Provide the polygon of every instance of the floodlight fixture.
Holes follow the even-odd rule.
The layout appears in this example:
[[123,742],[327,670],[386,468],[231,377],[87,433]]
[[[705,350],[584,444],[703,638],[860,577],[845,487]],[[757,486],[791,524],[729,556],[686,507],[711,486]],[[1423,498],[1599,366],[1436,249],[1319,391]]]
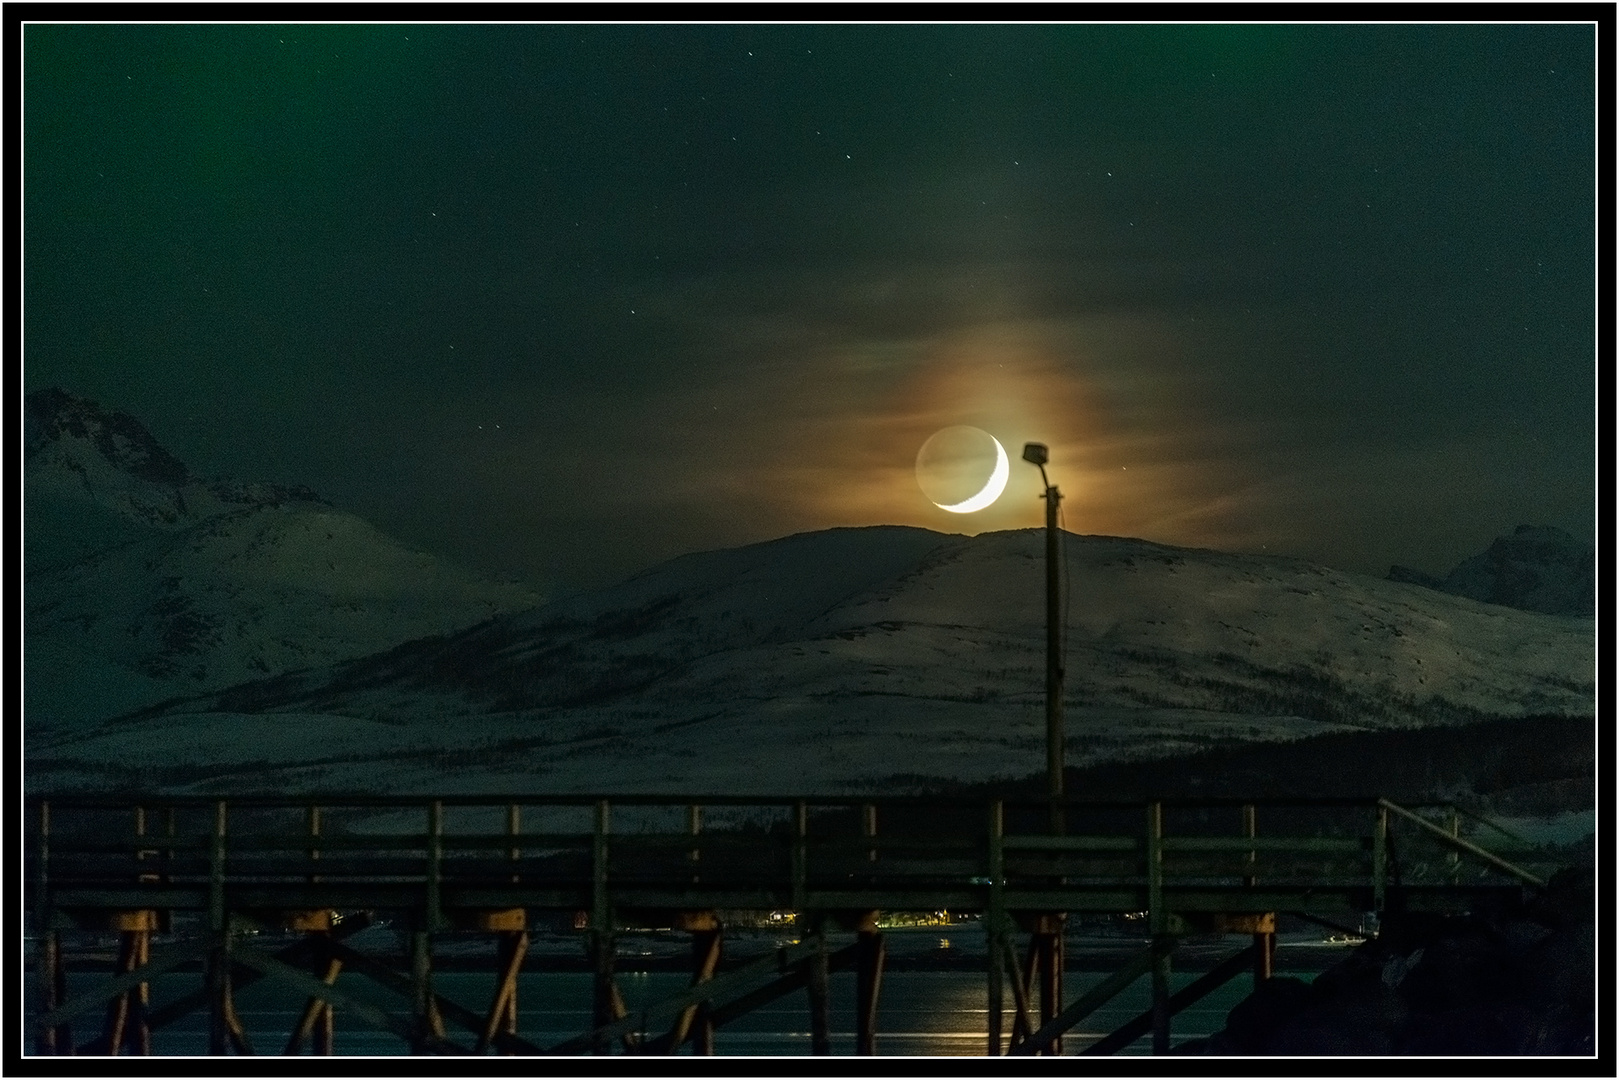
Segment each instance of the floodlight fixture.
[[1024,461],[1043,467],[1048,461],[1048,449],[1044,444],[1029,442],[1023,448],[1022,457]]

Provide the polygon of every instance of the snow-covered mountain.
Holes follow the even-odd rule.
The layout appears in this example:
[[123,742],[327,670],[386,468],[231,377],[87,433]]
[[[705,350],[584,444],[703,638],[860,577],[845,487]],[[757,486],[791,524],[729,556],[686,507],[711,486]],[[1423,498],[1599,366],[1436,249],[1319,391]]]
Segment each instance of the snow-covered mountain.
[[1498,537],[1485,552],[1464,560],[1442,579],[1399,565],[1390,568],[1389,580],[1411,583],[1489,603],[1553,614],[1593,615],[1595,606],[1595,551],[1592,545],[1581,543],[1565,531],[1554,527],[1519,525],[1512,534]]
[[[345,663],[234,687],[38,745],[30,756],[30,787],[149,785],[202,790],[842,792],[1027,775],[1043,767],[1044,584],[1039,530],[959,536],[886,526],[807,533],[744,548],[682,556],[613,587]],[[1067,734],[1071,764],[1157,758],[1215,745],[1540,715],[1594,714],[1593,620],[1515,610],[1287,559],[1174,548],[1128,538],[1068,535]]]
[[31,735],[79,726],[169,698],[182,697],[277,673],[363,656],[412,638],[458,630],[501,613],[535,606],[542,597],[520,585],[492,582],[400,544],[306,489],[197,478],[132,417],[52,388],[28,396],[25,453],[25,717]]

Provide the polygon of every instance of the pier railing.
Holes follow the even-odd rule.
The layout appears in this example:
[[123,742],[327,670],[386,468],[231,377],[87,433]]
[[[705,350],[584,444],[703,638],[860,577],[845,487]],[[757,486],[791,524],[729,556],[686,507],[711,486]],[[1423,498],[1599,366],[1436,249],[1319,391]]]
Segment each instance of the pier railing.
[[[1168,957],[1177,936],[1199,931],[1252,932],[1255,944],[1220,980],[1247,966],[1267,975],[1277,913],[1295,913],[1329,926],[1358,927],[1366,914],[1392,910],[1460,911],[1542,884],[1551,869],[1533,848],[1498,832],[1490,838],[1453,806],[1400,806],[1385,800],[1067,802],[1055,820],[1048,802],[945,798],[582,796],[124,798],[75,796],[32,800],[27,875],[44,967],[59,963],[60,933],[117,929],[127,938],[108,998],[140,1013],[128,994],[150,964],[150,935],[183,923],[197,926],[196,956],[209,955],[215,1050],[236,1044],[224,972],[242,966],[303,986],[310,1001],[304,1036],[341,1000],[364,1022],[409,1034],[418,1050],[450,1049],[428,988],[434,932],[476,928],[506,935],[501,1016],[482,1017],[478,1048],[538,1051],[515,1035],[515,981],[531,912],[568,912],[597,958],[596,1033],[579,1045],[600,1051],[624,1034],[613,1007],[611,941],[620,925],[681,925],[697,935],[720,933],[716,912],[794,911],[808,942],[839,925],[872,935],[879,911],[979,912],[990,939],[991,1048],[1000,1047],[1001,1002],[1008,986],[1018,1010],[1011,1041],[1025,1052],[1061,1050],[1060,1035],[1098,1002],[1061,1008],[1061,920],[1069,913],[1125,913],[1143,918],[1152,944],[1129,975],[1153,974],[1155,1046],[1168,1047]],[[331,932],[345,913],[387,913],[413,934],[414,1020],[373,1016],[331,986],[346,954]],[[319,936],[314,975],[231,942],[250,925],[305,930]],[[41,1047],[63,1043],[56,1033],[68,1008],[58,972],[44,972]],[[679,1046],[725,1008],[696,988],[678,1011]],[[783,965],[808,964],[801,980],[814,997],[829,955],[813,948]],[[880,980],[881,954],[869,944],[851,963]],[[117,1049],[129,1023],[110,1016],[102,1046]],[[1029,933],[1029,960],[1017,961],[1017,933]]]
[[916,798],[566,797],[331,798],[121,799],[70,797],[34,801],[29,878],[53,911],[143,908],[205,911],[223,901],[232,909],[416,908],[430,915],[457,908],[515,907],[592,910],[605,890],[612,906],[634,908],[986,910],[993,890],[1008,911],[1142,911],[1156,889],[1172,909],[1192,911],[1378,910],[1394,888],[1405,904],[1453,906],[1457,890],[1541,879],[1506,856],[1523,847],[1508,836],[1491,837],[1489,850],[1462,836],[1451,806],[1399,807],[1382,800],[1227,802],[1069,803],[1064,835],[1052,835],[1041,803]]

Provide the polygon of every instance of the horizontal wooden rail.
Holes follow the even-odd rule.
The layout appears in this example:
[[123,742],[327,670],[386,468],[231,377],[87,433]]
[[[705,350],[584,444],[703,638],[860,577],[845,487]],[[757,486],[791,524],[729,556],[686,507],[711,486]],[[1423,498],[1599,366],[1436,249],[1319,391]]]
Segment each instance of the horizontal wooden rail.
[[[385,798],[324,796],[311,800],[258,797],[226,800],[63,798],[49,800],[50,842],[29,845],[25,877],[49,891],[44,909],[68,913],[60,926],[91,926],[72,911],[134,909],[195,910],[223,894],[232,909],[271,908],[593,908],[597,888],[607,888],[613,904],[629,908],[765,908],[984,909],[996,888],[1016,910],[1134,910],[1145,903],[1147,843],[1136,814],[1116,812],[1143,804],[1067,802],[1070,814],[1101,813],[1088,830],[1059,837],[1044,833],[1046,802],[1006,803],[1033,809],[994,839],[999,879],[991,881],[991,848],[981,801],[922,797],[804,799],[795,824],[783,816],[800,805],[787,799],[713,796]],[[1308,910],[1329,914],[1374,907],[1387,887],[1410,889],[1430,880],[1456,892],[1472,886],[1454,879],[1451,863],[1401,848],[1398,881],[1381,876],[1376,814],[1415,824],[1426,837],[1521,882],[1543,885],[1543,876],[1450,834],[1411,810],[1380,799],[1166,802],[1165,833],[1156,846],[1165,897],[1192,910]],[[524,806],[564,807],[580,815],[577,831],[542,820],[534,832],[445,823],[451,811],[497,812],[515,824]],[[740,818],[710,817],[705,831],[674,830],[651,819],[686,818],[703,806],[741,808]],[[1264,835],[1235,835],[1241,820],[1226,807],[1263,807]],[[287,812],[320,807],[321,831],[288,827]],[[196,828],[223,806],[230,826],[220,835]],[[600,806],[612,806],[611,828],[585,830]],[[176,807],[185,811],[174,834],[143,827],[159,820],[174,828]],[[767,824],[746,815],[763,807],[776,816]]]

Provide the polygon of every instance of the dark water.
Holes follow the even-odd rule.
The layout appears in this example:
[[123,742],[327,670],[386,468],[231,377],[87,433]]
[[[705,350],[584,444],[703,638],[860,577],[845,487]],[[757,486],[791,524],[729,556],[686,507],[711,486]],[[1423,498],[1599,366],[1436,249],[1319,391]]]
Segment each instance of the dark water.
[[[964,963],[952,970],[886,970],[882,982],[878,1019],[879,1055],[983,1055],[986,1051],[986,981],[982,966]],[[592,977],[585,971],[523,972],[519,984],[519,1035],[543,1046],[557,1044],[589,1028]],[[798,990],[717,1029],[716,1052],[722,1055],[802,1055],[810,1052],[810,1021],[806,994]],[[303,998],[266,980],[239,989],[236,1008],[257,1053],[279,1054],[303,1007]],[[1173,1043],[1206,1036],[1223,1027],[1227,1012],[1252,990],[1252,977],[1243,973],[1173,1019]],[[1065,1035],[1064,1053],[1074,1054],[1149,1007],[1150,982],[1145,976]],[[618,985],[630,1012],[685,991],[690,975],[680,971],[634,971],[634,954],[619,959]],[[856,981],[852,973],[834,972],[831,979],[831,1038],[833,1054],[854,1053]],[[496,980],[491,971],[437,971],[434,990],[481,1015],[486,1013]],[[335,1051],[345,1055],[400,1055],[408,1049],[398,1037],[361,1026],[337,1009]],[[197,1055],[206,1049],[208,1015],[202,1009],[152,1033],[154,1054]],[[1307,979],[1345,953],[1343,948],[1296,942],[1278,949],[1277,973]],[[339,976],[338,989],[400,1015],[409,1011],[404,999],[357,974]],[[181,972],[162,976],[151,985],[153,1008],[201,987],[201,975]],[[1071,970],[1066,974],[1064,1000],[1069,1003],[1108,976],[1107,970]],[[97,1010],[79,1019],[74,1041],[82,1042],[100,1028],[102,1014]],[[70,995],[93,986],[106,975],[79,970],[70,974]],[[1171,989],[1178,989],[1199,977],[1196,971],[1175,972]],[[474,1037],[449,1025],[451,1040],[469,1046]],[[1151,1042],[1145,1036],[1124,1053],[1147,1054]],[[1247,942],[1233,938],[1222,951],[1227,954]],[[1011,1032],[1011,1011],[1003,1017],[1002,1032]],[[1074,959],[1087,954],[1069,941]],[[930,947],[941,939],[936,935],[921,939]]]

